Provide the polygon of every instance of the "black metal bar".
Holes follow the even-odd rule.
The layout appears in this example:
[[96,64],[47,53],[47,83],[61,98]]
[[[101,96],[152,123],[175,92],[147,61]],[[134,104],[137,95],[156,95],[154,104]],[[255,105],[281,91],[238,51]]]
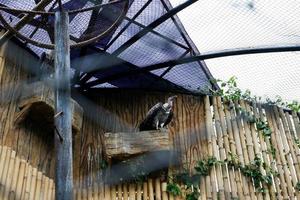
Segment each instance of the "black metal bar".
[[113,51],[113,55],[118,55],[120,54],[145,35],[158,26],[177,13],[194,3],[199,0],[189,0],[184,3],[183,3],[172,9],[167,13],[163,15],[151,23],[145,28],[130,39],[127,41],[122,45],[114,52]]
[[[170,38],[161,34],[158,32],[154,30],[151,30],[150,32],[168,41],[169,42],[174,44],[184,49],[190,49],[190,48]],[[129,21],[130,21],[130,22],[139,26],[143,28],[146,28],[146,26],[138,22],[127,17],[124,18]]]
[[61,0],[58,0],[59,10],[62,11],[63,11],[63,6]]
[[[34,16],[35,15],[29,14],[20,19],[20,21],[16,24],[14,28],[17,30],[21,29],[21,28],[29,22]],[[14,36],[13,32],[12,32],[8,30],[1,36],[0,41],[0,47],[10,39]],[[35,11],[43,9],[52,1],[50,0],[43,0],[39,2],[40,3],[36,5],[34,9],[33,7],[33,11]]]
[[[132,22],[129,21],[118,33],[107,45],[105,48],[106,51],[119,37],[130,25]],[[134,21],[141,13],[152,1],[153,0],[148,0],[143,6],[132,18]]]
[[[176,65],[184,64],[197,61],[210,59],[224,57],[242,55],[250,54],[267,53],[283,52],[296,51],[300,51],[300,46],[298,45],[295,45],[291,46],[278,46],[268,47],[246,48],[242,48],[230,50],[226,50],[202,54],[184,58],[182,58],[175,60],[168,61],[156,64],[150,65],[145,67],[134,69],[124,72],[112,75],[103,79],[92,81],[88,83],[84,86],[89,87],[90,87],[103,83],[119,79],[124,77],[133,75],[134,74],[145,73],[150,71],[172,66],[176,67]],[[113,67],[115,66],[111,66],[109,67]]]
[[73,199],[73,179],[72,156],[72,119],[71,104],[70,67],[70,53],[69,28],[69,18],[67,12],[57,12],[55,15],[55,77],[56,81],[55,94],[55,113],[63,113],[54,119],[56,128],[58,133],[62,137],[63,141],[55,133],[55,149],[56,163],[55,170],[56,168],[55,179],[55,199],[60,200],[69,200]]
[[[189,47],[191,50],[192,48],[188,40],[183,32],[179,26],[177,22],[174,17],[173,15],[171,18],[176,27],[180,33],[180,34],[186,43]],[[164,1],[165,0],[161,0],[162,3],[167,12],[170,12],[170,9],[169,8]]]
[[[106,51],[120,36],[132,23],[130,20],[117,34],[106,46],[104,50]],[[143,6],[132,18],[134,20],[141,14],[143,10],[147,8],[147,7],[152,1],[153,0],[148,0]],[[93,75],[94,74],[86,73],[80,80],[80,84],[82,85],[90,79]]]
[[[187,44],[192,50],[192,52],[191,53],[195,55],[196,54],[200,54],[199,50],[197,48],[192,41],[186,31],[183,25],[179,19],[178,16],[175,15],[171,18],[173,22],[178,29],[180,33],[184,40]],[[199,61],[198,60],[199,66],[204,73],[206,75],[207,79],[212,79],[213,77],[210,71],[204,62]],[[163,0],[161,0],[162,3],[166,10],[169,11],[172,7],[172,6],[169,1]],[[219,87],[216,83],[212,83],[213,89],[219,89]]]

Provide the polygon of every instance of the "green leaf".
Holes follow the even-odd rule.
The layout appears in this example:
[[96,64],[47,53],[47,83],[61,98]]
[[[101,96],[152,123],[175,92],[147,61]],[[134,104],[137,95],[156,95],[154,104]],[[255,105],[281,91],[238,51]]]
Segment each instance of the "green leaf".
[[173,183],[168,183],[167,186],[167,192],[173,195],[174,196],[180,196],[181,194],[182,193],[180,188],[177,184]]
[[296,186],[295,187],[296,190],[300,192],[300,182],[297,182]]

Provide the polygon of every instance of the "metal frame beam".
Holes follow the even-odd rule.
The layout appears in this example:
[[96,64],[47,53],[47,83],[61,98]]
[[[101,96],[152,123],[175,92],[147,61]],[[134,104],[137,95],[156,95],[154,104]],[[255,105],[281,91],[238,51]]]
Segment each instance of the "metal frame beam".
[[[165,36],[158,32],[154,30],[150,30],[150,33],[152,33],[166,40],[171,43],[176,45],[184,49],[190,49],[190,48],[170,38],[166,36]],[[146,26],[136,21],[131,19],[131,18],[126,17],[124,18],[134,24],[138,25],[140,27],[145,29],[146,27]]]
[[219,51],[201,54],[202,55],[196,55],[184,58],[180,58],[176,60],[173,60],[160,63],[151,65],[145,67],[134,69],[124,72],[112,75],[103,79],[92,81],[86,84],[85,87],[92,87],[98,84],[99,84],[119,79],[124,77],[129,76],[135,75],[141,73],[146,73],[150,71],[159,69],[164,68],[169,66],[173,66],[175,67],[182,64],[186,64],[192,62],[216,58],[232,56],[252,54],[267,53],[283,52],[300,51],[300,46],[298,45],[293,45],[291,46],[277,46],[265,47],[267,46],[252,48],[240,48],[236,49]]
[[[144,29],[131,38],[122,45],[115,51],[111,54],[117,56],[137,41],[142,37],[153,30],[154,28],[158,26],[177,13],[194,3],[199,0],[189,0],[184,3],[183,3],[172,9],[168,12],[157,19],[144,28]],[[93,75],[93,73],[87,73],[80,82],[82,84],[90,79]],[[150,2],[149,0],[143,7],[132,19],[134,20],[142,11],[144,9],[148,6],[147,3],[151,3]],[[124,26],[123,31],[128,27],[125,28]],[[130,25],[128,24],[127,24],[128,26]]]
[[[19,30],[29,22],[34,16],[33,14],[28,14],[26,15],[20,19],[20,21],[16,24],[14,28],[17,30]],[[7,30],[2,36],[0,39],[0,46],[1,46],[8,40],[12,38],[14,34],[11,31]],[[42,10],[53,0],[43,0],[38,3],[35,8],[32,9],[35,11]]]
[[118,55],[128,48],[145,35],[158,26],[164,22],[171,17],[179,12],[197,1],[199,0],[189,0],[185,2],[172,9],[168,12],[157,19],[144,28],[144,29],[131,38],[122,45],[115,51],[114,50],[113,55]]
[[[117,34],[107,45],[105,48],[106,51],[119,37],[130,25],[132,22],[129,21]],[[134,20],[141,14],[143,10],[145,10],[152,1],[153,0],[148,0],[143,6],[132,18],[132,20]]]

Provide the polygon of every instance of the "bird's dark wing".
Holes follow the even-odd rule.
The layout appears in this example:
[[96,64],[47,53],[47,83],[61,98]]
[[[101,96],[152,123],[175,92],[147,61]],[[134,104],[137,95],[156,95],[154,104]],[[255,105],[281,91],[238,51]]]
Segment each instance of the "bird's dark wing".
[[174,113],[173,115],[173,111],[170,111],[169,115],[164,124],[164,127],[168,125],[171,121],[173,117]]
[[158,103],[151,108],[147,113],[145,118],[141,123],[139,126],[140,131],[147,130],[152,130],[156,128],[152,126],[154,125],[153,124],[154,118],[157,114],[162,108],[163,104],[160,102]]

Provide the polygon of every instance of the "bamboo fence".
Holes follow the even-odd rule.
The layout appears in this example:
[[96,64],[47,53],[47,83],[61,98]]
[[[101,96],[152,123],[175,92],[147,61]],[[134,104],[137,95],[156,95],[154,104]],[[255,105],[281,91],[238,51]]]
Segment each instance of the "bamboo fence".
[[[297,185],[300,181],[300,150],[295,141],[300,135],[300,123],[297,113],[289,113],[276,106],[264,105],[254,102],[250,104],[244,101],[239,102],[235,102],[233,108],[221,102],[221,98],[217,97],[204,97],[205,117],[203,124],[205,125],[205,132],[198,133],[206,136],[201,138],[206,141],[205,149],[207,156],[214,156],[220,160],[225,160],[230,153],[237,155],[239,162],[244,166],[252,162],[256,155],[259,157],[273,170],[278,172],[278,176],[272,176],[273,185],[264,185],[266,192],[262,193],[256,190],[251,179],[244,176],[240,171],[225,165],[217,165],[211,170],[209,175],[199,183],[200,195],[199,199],[255,199],[259,200],[264,199],[300,199],[300,193],[297,189]],[[17,153],[8,147],[4,146],[0,148],[0,199],[54,199],[54,194],[55,190],[53,180],[44,175],[25,161],[15,156]],[[184,197],[175,197],[166,192],[167,182],[153,178],[141,183],[120,184],[111,186],[106,186],[102,184],[96,183],[92,186],[85,188],[75,188],[74,193],[74,199],[126,200],[180,200]],[[263,136],[261,132],[257,130],[255,123],[249,123],[245,117],[241,110],[245,111],[268,124],[272,132],[270,139]],[[260,170],[265,176],[266,170],[261,167]],[[275,149],[272,154],[270,149],[272,145]]]

